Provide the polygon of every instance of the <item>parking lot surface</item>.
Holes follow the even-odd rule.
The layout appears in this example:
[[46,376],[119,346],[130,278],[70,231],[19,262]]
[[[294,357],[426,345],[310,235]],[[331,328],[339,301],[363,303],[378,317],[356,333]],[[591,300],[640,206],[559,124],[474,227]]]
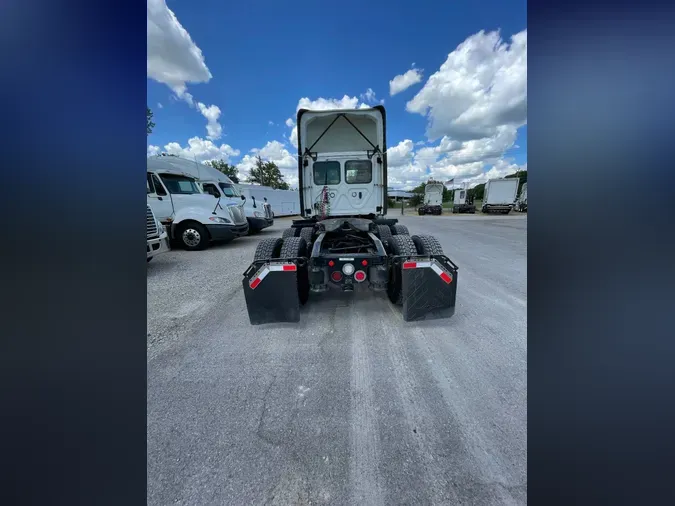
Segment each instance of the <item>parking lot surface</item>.
[[447,254],[459,267],[456,314],[450,319],[405,324],[398,309],[383,295],[371,292],[312,294],[298,324],[250,326],[242,286],[242,274],[252,259],[258,240],[278,236],[291,220],[277,219],[274,226],[257,236],[243,238],[199,252],[171,251],[148,263],[148,349],[147,458],[148,504],[526,504],[527,468],[526,216],[394,216],[414,234],[435,234]]

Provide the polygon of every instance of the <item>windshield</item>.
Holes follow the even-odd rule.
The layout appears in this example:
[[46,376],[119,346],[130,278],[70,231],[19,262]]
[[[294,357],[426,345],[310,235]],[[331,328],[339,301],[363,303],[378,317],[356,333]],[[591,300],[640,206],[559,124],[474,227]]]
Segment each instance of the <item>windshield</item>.
[[221,182],[219,185],[224,195],[228,197],[239,197],[242,195],[241,194],[239,190],[235,185]]
[[160,176],[165,186],[171,194],[190,194],[201,193],[197,185],[194,180],[185,176],[166,174],[161,174]]

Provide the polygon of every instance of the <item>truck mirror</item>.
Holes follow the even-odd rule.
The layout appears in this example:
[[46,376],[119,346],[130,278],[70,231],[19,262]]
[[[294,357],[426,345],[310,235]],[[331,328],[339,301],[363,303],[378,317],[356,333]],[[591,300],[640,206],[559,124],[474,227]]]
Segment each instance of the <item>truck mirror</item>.
[[267,198],[265,196],[264,198],[264,202],[267,202]]
[[241,195],[241,200],[244,200],[245,202],[246,198],[244,195],[243,195]]

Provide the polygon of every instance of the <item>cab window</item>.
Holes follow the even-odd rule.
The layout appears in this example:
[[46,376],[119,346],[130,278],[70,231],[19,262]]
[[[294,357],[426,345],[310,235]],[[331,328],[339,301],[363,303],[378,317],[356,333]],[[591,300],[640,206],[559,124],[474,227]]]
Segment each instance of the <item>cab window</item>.
[[152,182],[152,186],[154,186],[155,193],[159,196],[166,196],[167,194],[162,184],[157,176],[153,174],[151,182]]
[[364,184],[372,182],[372,162],[369,160],[354,160],[345,162],[345,179],[348,184]]
[[162,174],[161,178],[170,193],[175,194],[190,194],[201,193],[197,185],[193,179],[184,176],[169,174]]
[[336,185],[340,183],[340,163],[337,161],[324,161],[322,162],[316,162],[313,164],[314,180],[314,185]]
[[460,199],[463,199],[465,196],[465,191],[460,191]]
[[215,186],[214,184],[208,183],[203,185],[204,192],[212,195],[217,198],[219,198],[220,194],[218,190]]
[[224,195],[228,197],[240,197],[241,195],[237,187],[232,184],[231,184],[220,182],[219,185]]

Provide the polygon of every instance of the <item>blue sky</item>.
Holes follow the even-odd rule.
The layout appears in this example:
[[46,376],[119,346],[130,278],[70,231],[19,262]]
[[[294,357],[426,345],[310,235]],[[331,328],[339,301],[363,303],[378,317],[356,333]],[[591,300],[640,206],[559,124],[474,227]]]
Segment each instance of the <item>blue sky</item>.
[[292,122],[299,105],[311,108],[356,107],[384,102],[388,115],[390,186],[407,189],[431,177],[476,183],[488,177],[504,175],[527,165],[526,1],[368,2],[343,1],[332,3],[297,1],[291,4],[268,1],[241,3],[217,1],[148,0],[148,106],[153,110],[156,127],[148,139],[148,154],[165,151],[202,160],[222,158],[238,166],[244,177],[256,154],[276,162],[291,185],[297,180]]

